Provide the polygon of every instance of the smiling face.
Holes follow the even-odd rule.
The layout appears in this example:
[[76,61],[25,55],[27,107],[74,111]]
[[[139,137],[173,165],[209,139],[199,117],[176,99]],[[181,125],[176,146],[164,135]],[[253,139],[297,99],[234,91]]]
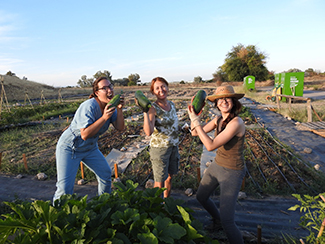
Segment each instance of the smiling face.
[[162,100],[166,99],[168,94],[168,86],[163,82],[158,80],[154,83],[153,90],[154,95],[156,95],[157,99]]
[[232,98],[221,98],[217,100],[216,103],[217,106],[220,111],[220,112],[225,113],[230,113],[233,106],[233,102]]
[[105,79],[98,82],[98,88],[96,92],[97,97],[100,102],[107,104],[114,96],[114,92],[113,85],[106,79]]

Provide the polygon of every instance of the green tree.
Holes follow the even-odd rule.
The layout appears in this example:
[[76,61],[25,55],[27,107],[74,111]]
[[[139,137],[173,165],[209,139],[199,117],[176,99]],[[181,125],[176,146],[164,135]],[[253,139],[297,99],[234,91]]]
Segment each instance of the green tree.
[[203,82],[202,77],[198,76],[196,77],[194,77],[194,83],[199,83]]
[[10,71],[9,70],[6,74],[6,75],[11,76],[16,76],[16,74]]
[[93,83],[94,79],[95,78],[88,78],[86,77],[88,76],[85,75],[81,76],[81,80],[80,78],[79,81],[76,83],[82,88],[87,87],[91,87]]
[[140,75],[136,73],[134,74],[130,74],[128,77],[129,81],[128,86],[138,85],[136,84],[139,82],[141,82],[140,77]]
[[218,67],[217,71],[213,75],[216,81],[242,81],[244,77],[250,75],[255,76],[256,80],[266,80],[268,76],[268,71],[265,65],[266,54],[258,51],[256,45],[251,45],[245,46],[241,44],[236,45],[238,46],[233,47],[231,51],[227,53],[226,57],[225,62],[222,66]]
[[98,71],[95,73],[93,77],[95,78],[93,79],[97,79],[97,78],[105,76],[106,77],[111,81],[112,80],[112,76],[110,72],[106,70],[103,71],[105,72]]

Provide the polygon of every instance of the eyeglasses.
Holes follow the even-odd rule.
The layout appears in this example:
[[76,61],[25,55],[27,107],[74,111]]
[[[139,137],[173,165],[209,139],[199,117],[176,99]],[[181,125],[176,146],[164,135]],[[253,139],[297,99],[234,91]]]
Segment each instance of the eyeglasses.
[[111,83],[109,86],[105,86],[100,88],[98,88],[98,90],[102,90],[107,92],[109,89],[112,90],[114,89],[114,87]]
[[228,102],[228,103],[232,101],[232,98],[220,98],[216,100],[218,101],[216,102],[221,101],[223,101]]

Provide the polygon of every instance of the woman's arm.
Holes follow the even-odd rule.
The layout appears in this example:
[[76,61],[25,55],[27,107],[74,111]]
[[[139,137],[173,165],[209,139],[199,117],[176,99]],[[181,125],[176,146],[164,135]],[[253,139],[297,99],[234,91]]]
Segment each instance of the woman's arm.
[[[211,120],[211,121],[204,125],[202,127],[204,131],[204,132],[208,133],[214,129],[216,128],[216,122],[219,117],[219,116],[215,118]],[[198,134],[196,130],[196,128],[194,128],[191,132],[192,136],[198,136]]]
[[113,125],[115,129],[119,130],[120,131],[124,130],[125,129],[125,125],[123,113],[122,109],[124,104],[124,95],[121,95],[120,99],[120,103],[119,104],[116,108],[117,110],[117,117],[116,121],[112,122]]
[[143,128],[146,135],[149,136],[153,133],[154,129],[155,121],[155,111],[156,113],[154,106],[150,107],[148,113],[144,112],[144,121]]
[[209,152],[216,149],[225,144],[235,136],[243,136],[245,132],[245,126],[241,118],[237,117],[236,117],[230,121],[227,125],[225,129],[213,139],[210,138],[205,132],[201,126],[196,126],[196,130],[200,139]]
[[113,107],[109,108],[109,106],[107,105],[104,110],[102,117],[101,117],[92,124],[85,128],[80,129],[81,133],[81,137],[83,140],[87,140],[88,138],[92,137],[97,134],[100,129],[113,114],[115,110],[115,108]]

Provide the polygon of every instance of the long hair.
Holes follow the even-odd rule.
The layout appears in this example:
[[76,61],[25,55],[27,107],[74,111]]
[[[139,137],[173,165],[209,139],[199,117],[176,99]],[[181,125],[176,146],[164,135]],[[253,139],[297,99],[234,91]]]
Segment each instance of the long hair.
[[103,80],[109,80],[106,76],[102,76],[98,78],[93,82],[92,86],[93,90],[92,94],[89,95],[89,98],[97,97],[98,96],[94,93],[97,91],[98,91],[98,83]]
[[[229,114],[225,120],[222,123],[220,132],[223,131],[229,122],[240,113],[242,106],[242,105],[238,100],[238,99],[233,97],[232,100],[233,106]],[[217,105],[218,100],[216,100],[215,102],[215,106],[220,112],[220,110]]]
[[168,83],[164,78],[160,77],[155,77],[157,78],[152,79],[150,89],[150,91],[153,95],[154,93],[154,86],[155,82],[159,81],[165,83],[168,88],[169,83],[168,85]]

